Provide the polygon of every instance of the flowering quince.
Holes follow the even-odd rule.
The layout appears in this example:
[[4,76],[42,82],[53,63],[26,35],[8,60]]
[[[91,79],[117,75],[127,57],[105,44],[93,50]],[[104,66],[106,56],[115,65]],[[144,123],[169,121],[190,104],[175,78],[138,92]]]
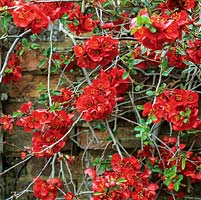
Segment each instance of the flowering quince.
[[28,114],[29,113],[32,106],[32,102],[28,102],[23,104],[22,104],[20,108],[20,111],[23,113]]
[[173,67],[181,69],[185,69],[187,67],[185,63],[183,61],[188,59],[188,56],[186,55],[182,55],[177,52],[176,48],[171,48],[167,53],[166,55],[168,59],[168,64]]
[[93,37],[89,40],[86,40],[83,45],[75,45],[74,47],[74,51],[77,58],[78,59],[77,64],[77,65],[81,67],[93,69],[99,65],[103,67],[110,63],[118,54],[119,53],[118,48],[118,40],[114,39],[113,39],[109,36],[91,36]]
[[201,62],[201,40],[197,39],[193,40],[195,41],[188,41],[188,43],[189,47],[186,50],[187,53],[191,60],[196,64],[200,64]]
[[62,184],[61,180],[57,178],[53,178],[48,181],[38,178],[37,177],[34,181],[33,192],[34,190],[34,195],[35,197],[40,199],[41,200],[55,200],[57,195],[57,188],[62,188]]
[[[131,31],[134,33],[134,37],[146,47],[151,49],[154,50],[161,50],[164,46],[165,43],[171,43],[175,42],[176,39],[180,37],[181,39],[181,31],[184,26],[192,23],[192,21],[188,21],[187,19],[188,15],[187,15],[186,11],[181,11],[181,13],[176,13],[172,15],[164,14],[163,11],[160,15],[156,14],[152,14],[150,17],[146,10],[141,10],[138,15],[138,17],[134,18],[131,22]],[[139,19],[141,20],[139,23]]]
[[[61,150],[65,145],[66,138],[65,138],[56,144],[53,143],[55,143],[63,137],[63,134],[58,130],[54,130],[50,129],[44,134],[41,132],[34,132],[32,139],[32,145],[31,150],[35,156],[39,158],[46,157],[48,158],[52,156],[56,153],[60,152]],[[52,147],[50,148],[48,147],[52,145],[53,145],[55,146]]]
[[108,171],[104,171],[102,175],[97,175],[94,168],[89,168],[85,170],[85,174],[87,174],[91,177],[93,181],[92,185],[92,189],[94,193],[93,200],[110,199],[128,199],[130,198],[138,200],[142,199],[151,200],[155,199],[156,195],[156,190],[158,189],[158,185],[154,183],[149,183],[148,179],[149,179],[151,173],[146,166],[142,172],[141,170],[139,161],[133,156],[126,158],[121,158],[119,154],[115,154],[112,156],[111,165],[112,169]]
[[12,117],[8,115],[4,115],[3,117],[0,117],[0,122],[3,126],[3,129],[6,130],[4,131],[9,130],[9,133],[12,133],[14,120],[13,117]]
[[22,3],[22,5],[21,5],[14,10],[12,12],[13,22],[14,20],[15,25],[21,28],[31,28],[33,34],[34,33],[40,33],[42,30],[42,28],[47,28],[49,23],[49,19],[47,15],[44,14],[38,6],[39,5],[27,3]]
[[95,79],[92,81],[92,85],[90,85],[84,88],[84,93],[77,99],[76,103],[76,107],[78,111],[78,112],[83,114],[82,117],[87,121],[97,120],[101,120],[106,119],[107,115],[111,114],[116,104],[117,96],[122,94],[122,93],[126,92],[129,83],[129,79],[123,80],[122,77],[123,73],[124,75],[124,70],[123,70],[116,67],[111,70],[107,72],[101,71],[99,75],[99,78]]
[[198,100],[199,98],[198,93],[188,90],[182,90],[177,89],[173,90],[167,90],[159,95],[156,99],[156,100],[155,104],[151,104],[151,102],[147,102],[144,106],[144,110],[143,111],[142,116],[147,116],[148,114],[150,118],[152,118],[154,123],[159,123],[162,118],[167,121],[172,123],[174,131],[175,130],[187,130],[194,129],[198,128],[201,124],[201,120],[199,119],[198,118]]
[[48,15],[48,19],[49,17],[52,22],[54,22],[56,20],[61,18],[65,13],[69,13],[72,12],[74,5],[74,3],[72,2],[50,2],[48,3],[37,3],[41,10],[41,12],[43,12],[47,17]]
[[69,193],[66,193],[65,197],[64,195],[65,200],[74,200],[75,199],[75,195],[71,192],[67,192]]
[[7,67],[6,67],[4,76],[3,77],[2,82],[5,84],[7,84],[11,82],[11,81],[16,82],[22,77],[21,71],[22,73],[22,68],[19,64],[19,61],[17,57],[14,53],[12,53],[9,60],[8,61]]
[[[193,152],[185,151],[186,145],[187,144],[180,143],[180,141],[175,137],[170,137],[166,136],[162,138],[162,142],[158,150],[161,158],[163,158],[163,160],[159,159],[159,157],[154,157],[154,162],[153,162],[149,159],[151,166],[149,165],[150,170],[154,169],[159,168],[161,169],[157,172],[158,174],[158,178],[162,176],[162,180],[165,182],[168,178],[168,174],[167,174],[166,170],[171,169],[172,167],[176,168],[173,170],[176,172],[174,177],[172,177],[171,181],[165,184],[166,185],[168,190],[172,191],[176,189],[175,188],[174,186],[177,181],[179,176],[185,176],[190,178],[192,182],[199,182],[201,179],[201,174],[199,168],[201,165],[201,157]],[[153,147],[147,146],[143,149],[143,150],[139,152],[138,156],[142,158],[143,157],[147,157],[148,159],[152,153],[153,156],[153,151],[154,151]]]
[[166,2],[166,6],[170,9],[174,10],[175,8],[188,9],[186,10],[193,8],[194,8],[195,4],[195,1],[193,0],[167,0]]
[[60,91],[62,93],[58,96],[52,96],[53,101],[54,103],[58,102],[59,103],[65,107],[69,106],[73,106],[74,104],[75,97],[74,99],[73,95],[73,91],[72,93],[68,88],[61,88]]
[[[45,109],[36,109],[38,110],[34,110],[30,113],[25,113],[30,115],[23,117],[21,117],[16,123],[16,125],[24,127],[25,132],[30,132],[35,129],[32,140],[32,145],[31,150],[35,156],[39,158],[44,157],[50,157],[59,152],[64,146],[66,142],[67,137],[64,137],[64,134],[68,131],[68,127],[73,124],[73,119],[74,115],[72,114],[67,114],[66,111],[62,110],[57,110],[53,112],[51,112]],[[28,112],[30,108],[31,104],[30,102],[22,106],[22,108],[21,108],[23,112]],[[61,140],[62,141],[58,142],[57,141],[61,139]],[[49,149],[49,146],[53,146],[51,147]]]
[[68,24],[68,26],[71,31],[75,31],[77,35],[81,35],[79,34],[84,33],[91,32],[97,24],[98,23],[100,22],[96,21],[95,21],[92,19],[91,18],[92,15],[91,14],[87,15],[83,15],[81,11],[80,5],[76,5],[71,12],[68,13],[68,20],[73,22]]

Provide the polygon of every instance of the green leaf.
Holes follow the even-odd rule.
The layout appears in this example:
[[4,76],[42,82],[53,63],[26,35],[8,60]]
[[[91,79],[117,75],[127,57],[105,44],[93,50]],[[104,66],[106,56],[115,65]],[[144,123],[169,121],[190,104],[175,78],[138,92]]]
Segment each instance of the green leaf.
[[51,96],[52,95],[58,96],[62,94],[61,93],[59,90],[52,90],[51,92]]
[[37,90],[38,93],[39,91],[39,93],[45,90],[46,88],[43,82],[41,82],[40,81],[39,86]]
[[55,110],[59,110],[59,104],[60,103],[56,102],[51,106],[50,107],[50,112],[54,112]]
[[124,183],[128,181],[124,178],[119,178],[116,180],[116,184]]
[[186,165],[186,159],[184,158],[182,158],[182,170],[184,170]]
[[136,106],[138,110],[144,110],[144,106],[142,105],[138,105]]
[[39,49],[40,47],[40,45],[36,43],[32,43],[31,46],[31,48],[35,50],[35,49]]
[[171,182],[171,179],[169,178],[167,178],[164,183],[166,186],[169,186]]
[[143,25],[143,21],[142,16],[137,16],[136,20],[136,24],[139,28],[140,27]]
[[167,68],[168,64],[168,59],[164,59],[161,64],[161,66],[163,70]]
[[40,61],[38,65],[39,68],[42,68],[47,61],[47,59],[44,59]]
[[133,28],[131,30],[131,35],[132,35],[140,29],[137,27]]
[[103,194],[102,192],[96,192],[92,194],[95,196],[99,196]]
[[149,96],[153,96],[154,94],[152,90],[148,90],[147,92],[146,90],[146,95]]
[[77,20],[73,20],[73,25],[78,26],[79,25],[79,21]]
[[141,86],[139,85],[138,84],[135,88],[136,93],[137,92],[141,90]]
[[9,74],[12,73],[13,69],[7,68],[6,70],[5,68],[5,73]]
[[101,131],[105,131],[106,129],[105,125],[101,123],[97,123],[96,127],[95,128]]
[[124,7],[128,1],[129,0],[122,0],[122,3]]
[[140,126],[136,126],[134,129],[134,131],[144,131],[144,127]]
[[23,38],[22,41],[22,45],[26,47],[30,46],[29,45],[28,40],[25,38]]
[[170,67],[161,74],[166,77],[171,73],[174,68],[175,67]]
[[180,182],[176,182],[175,184],[174,182],[174,189],[176,192],[179,191]]
[[156,121],[157,119],[158,118],[154,115],[152,115],[151,118],[152,121]]
[[152,25],[150,29],[149,29],[152,33],[156,33],[157,29],[154,27]]
[[9,29],[8,28],[8,25],[10,21],[11,17],[9,16],[4,16],[1,20],[2,25],[5,30]]
[[122,76],[123,81],[124,80],[128,78],[129,76],[129,72],[126,71]]
[[16,117],[20,117],[24,114],[20,111],[16,111],[18,112],[13,112],[12,116],[15,118]]

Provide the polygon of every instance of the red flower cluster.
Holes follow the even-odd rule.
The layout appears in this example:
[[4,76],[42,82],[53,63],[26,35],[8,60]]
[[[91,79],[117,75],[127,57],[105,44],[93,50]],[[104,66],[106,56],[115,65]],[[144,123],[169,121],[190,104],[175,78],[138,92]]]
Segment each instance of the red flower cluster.
[[118,41],[117,39],[113,39],[109,36],[91,36],[93,37],[89,40],[84,41],[84,45],[78,45],[74,46],[74,50],[75,54],[78,59],[77,65],[81,67],[93,69],[99,65],[101,65],[103,67],[110,63],[118,54],[119,53],[118,48]]
[[12,53],[8,62],[7,66],[5,70],[5,74],[2,79],[2,82],[6,84],[10,83],[11,81],[16,82],[22,77],[21,71],[22,73],[22,68],[23,67],[19,66],[19,61],[17,57],[14,53]]
[[73,22],[68,24],[68,26],[71,31],[75,31],[77,35],[82,34],[80,33],[85,33],[93,31],[94,27],[99,23],[99,21],[95,21],[92,19],[91,18],[92,14],[84,15],[82,13],[80,7],[80,5],[76,5],[72,11],[68,13],[68,20]]
[[3,126],[3,128],[6,132],[8,129],[10,133],[12,133],[14,120],[13,117],[12,117],[8,115],[4,115],[3,117],[0,117],[0,122]]
[[[16,123],[16,125],[24,127],[25,132],[29,132],[34,129],[39,130],[33,134],[31,151],[33,152],[36,157],[50,157],[54,154],[58,152],[64,147],[66,138],[63,138],[60,142],[56,143],[58,140],[62,138],[67,131],[69,126],[73,123],[72,118],[73,118],[73,114],[68,114],[63,110],[56,111],[52,112],[50,112],[44,109],[39,109],[32,111],[29,116],[21,117]],[[54,145],[50,148],[47,148],[52,145]]]
[[188,41],[188,46],[189,46],[186,51],[191,60],[196,64],[200,64],[201,62],[201,39],[196,39],[193,41]]
[[48,181],[38,178],[35,181],[34,179],[34,184],[33,188],[34,194],[35,197],[40,199],[41,200],[55,200],[57,195],[58,188],[62,189],[62,184],[61,180],[57,178],[53,178]]
[[74,200],[75,199],[75,195],[71,192],[69,192],[64,196],[65,200]]
[[76,107],[79,113],[83,113],[82,117],[87,121],[97,120],[101,120],[106,119],[107,115],[111,114],[113,110],[115,105],[116,105],[117,97],[126,91],[128,87],[129,79],[122,80],[122,75],[126,72],[122,69],[119,69],[116,67],[111,70],[107,72],[101,71],[98,78],[94,80],[93,80],[92,84],[84,88],[84,94],[83,94],[78,98],[76,103]]
[[76,5],[72,2],[59,2],[41,3],[37,3],[37,0],[34,4],[29,2],[19,1],[13,1],[13,6],[16,6],[16,9],[10,11],[12,15],[15,25],[21,28],[31,28],[33,34],[34,33],[39,33],[41,32],[43,28],[47,28],[49,24],[50,21],[53,22],[57,19],[59,19],[64,15],[62,14],[67,14],[69,22],[71,22],[67,24],[71,31],[75,31],[78,35],[81,33],[91,32],[94,28],[98,22],[99,21],[95,21],[90,17],[93,15],[83,15],[81,12],[80,5]]
[[69,13],[73,11],[74,3],[72,2],[47,2],[49,3],[45,2],[47,3],[37,3],[37,4],[40,8],[43,13],[53,22],[56,20],[61,18],[64,14]]
[[188,56],[186,55],[182,55],[177,52],[176,48],[172,47],[174,48],[172,48],[168,51],[166,55],[168,59],[168,64],[173,67],[177,68],[182,69],[186,68],[186,64],[183,61],[188,59]]
[[[46,133],[40,132],[34,132],[32,140],[32,144],[31,151],[35,154],[33,155],[39,158],[45,157],[48,158],[52,156],[56,153],[60,152],[63,147],[64,147],[66,142],[66,138],[62,139],[61,141],[56,144],[55,143],[60,139],[62,138],[64,133],[60,132],[60,130],[50,129],[45,132]],[[52,145],[55,144],[53,147],[50,148],[51,144]]]
[[74,100],[73,102],[74,98],[73,93],[67,88],[62,88],[60,89],[61,93],[59,96],[52,96],[53,101],[54,103],[57,102],[64,106],[64,107],[72,105],[71,106],[74,104]]
[[144,118],[147,114],[152,119],[154,123],[158,123],[162,118],[167,121],[172,123],[174,131],[175,130],[189,130],[193,128],[197,128],[201,125],[201,121],[198,117],[198,101],[199,97],[197,93],[189,90],[182,90],[177,89],[173,90],[167,90],[156,97],[156,101],[153,105],[151,102],[147,102],[144,106],[144,109],[142,114]]
[[93,200],[99,200],[103,199],[105,200],[116,199],[120,199],[125,200],[130,198],[137,200],[154,200],[156,196],[156,191],[158,188],[158,184],[150,183],[148,179],[149,179],[151,172],[146,166],[144,170],[140,170],[140,162],[133,156],[126,158],[121,158],[119,154],[115,154],[112,156],[111,165],[112,169],[110,171],[106,171],[101,175],[96,174],[95,170],[90,168],[85,170],[85,174],[87,174],[94,179],[93,180],[92,189],[94,193]]
[[4,7],[5,6],[10,7],[15,5],[14,0],[0,0],[0,7]]
[[32,32],[35,33],[40,33],[42,30],[42,28],[47,28],[49,23],[49,19],[47,15],[40,9],[38,5],[29,3],[23,3],[25,2],[17,4],[17,8],[12,11],[12,15],[15,25],[21,28],[31,28]]
[[164,6],[165,8],[165,6],[169,8],[170,9],[174,10],[176,8],[187,9],[185,10],[193,8],[195,5],[195,1],[193,0],[167,0]]
[[149,17],[147,10],[141,10],[139,13],[138,17],[134,18],[131,23],[131,29],[134,33],[134,37],[146,47],[155,50],[161,50],[164,46],[165,43],[172,43],[178,38],[181,36],[181,29],[186,25],[192,23],[191,21],[188,21],[188,16],[187,12],[183,10],[180,12],[169,15],[164,12],[161,12],[163,13],[159,15],[157,14],[153,14],[153,15]]
[[[180,142],[177,138],[173,137],[168,137],[166,136],[162,138],[162,142],[158,148],[158,152],[160,156],[152,157],[154,149],[154,148],[150,146],[145,146],[143,150],[138,152],[138,156],[140,157],[144,157],[148,158],[149,162],[152,165],[149,165],[150,169],[159,169],[152,172],[158,173],[158,177],[162,179],[167,187],[167,189],[172,191],[175,190],[175,185],[176,183],[177,185],[179,174],[181,178],[183,176],[190,177],[192,182],[200,182],[201,180],[201,173],[200,169],[201,165],[201,156],[197,155],[194,153],[190,151],[185,151],[186,144]],[[174,169],[171,173],[170,169]],[[168,170],[170,171],[168,174]],[[174,170],[174,175],[173,173]]]

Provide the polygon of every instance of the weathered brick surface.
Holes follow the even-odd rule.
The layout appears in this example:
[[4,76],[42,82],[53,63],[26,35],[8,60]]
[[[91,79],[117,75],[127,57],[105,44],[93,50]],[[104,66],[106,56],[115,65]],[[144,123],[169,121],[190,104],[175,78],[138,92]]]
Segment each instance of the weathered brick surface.
[[[25,74],[18,82],[9,86],[9,96],[13,98],[27,97],[31,98],[35,97],[39,97],[39,93],[37,91],[40,82],[43,82],[47,87],[47,75],[41,75]],[[50,88],[55,90],[59,79],[59,75],[52,75],[51,77]]]
[[[98,140],[98,141],[94,139],[94,137],[91,131],[87,128],[79,128],[78,131],[77,141],[81,146],[84,150],[85,148],[92,149],[104,149],[108,143],[112,141],[110,135],[107,131],[99,131],[95,130],[95,134]],[[139,139],[135,138],[134,135],[133,127],[118,127],[115,137],[120,143],[120,144],[126,148],[139,148],[140,144],[140,143]],[[111,148],[111,144],[110,146],[110,150]]]
[[[23,55],[19,57],[20,64],[23,68],[23,71],[34,71],[39,69],[38,67],[40,62],[44,60],[47,60],[47,57],[43,56],[39,50],[38,51],[36,50],[26,50],[23,54]],[[42,70],[43,69],[47,68],[48,61],[42,66]]]

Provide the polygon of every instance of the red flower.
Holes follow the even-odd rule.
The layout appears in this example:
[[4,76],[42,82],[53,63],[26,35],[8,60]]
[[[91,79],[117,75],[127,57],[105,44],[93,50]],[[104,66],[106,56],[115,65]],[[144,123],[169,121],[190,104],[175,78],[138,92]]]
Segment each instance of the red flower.
[[8,64],[5,70],[5,73],[3,77],[2,82],[6,84],[10,83],[11,81],[16,82],[22,77],[21,71],[22,73],[22,68],[23,67],[19,66],[19,61],[15,54],[13,53],[12,53],[8,61]]
[[80,5],[76,5],[68,14],[68,20],[73,22],[67,25],[71,31],[75,31],[77,35],[81,34],[82,33],[91,32],[94,28],[95,27],[97,22],[92,19],[91,20],[91,15],[84,15],[82,14],[80,9]]
[[69,193],[66,193],[65,197],[64,195],[65,200],[74,200],[75,199],[75,195],[71,192],[67,192]]
[[153,183],[149,183],[148,179],[149,179],[151,173],[146,167],[142,172],[140,169],[140,163],[135,157],[131,156],[127,158],[122,158],[117,154],[113,154],[111,162],[111,167],[112,167],[109,171],[105,171],[102,175],[97,175],[94,169],[86,169],[86,173],[91,177],[93,182],[92,189],[94,193],[93,200],[114,199],[127,199],[131,198],[136,200],[141,199],[154,200],[156,196],[156,190],[158,189],[158,185]]
[[35,121],[37,121],[41,124],[46,124],[51,122],[54,118],[54,117],[53,113],[51,113],[44,109],[36,109],[38,110],[34,110],[31,114]]
[[188,90],[182,90],[176,89],[172,91],[168,90],[167,90],[159,95],[160,96],[157,96],[155,104],[153,105],[149,102],[147,102],[144,106],[143,116],[147,116],[148,114],[151,119],[153,119],[153,123],[157,123],[163,118],[169,122],[173,123],[173,129],[176,130],[189,130],[194,128],[198,128],[200,125],[200,119],[198,119],[198,94],[195,92]]
[[80,57],[84,56],[85,52],[85,48],[83,46],[79,45],[75,45],[74,48],[74,50],[76,57],[80,58]]
[[88,168],[84,170],[84,173],[93,178],[97,176],[96,172],[94,168]]
[[78,66],[92,69],[99,65],[104,66],[105,66],[111,62],[118,54],[118,41],[111,38],[112,37],[106,36],[91,36],[93,37],[89,40],[86,40],[82,46],[81,45],[77,45],[74,47],[74,51],[77,58],[78,58],[78,63],[77,61]]
[[0,117],[0,123],[2,123],[3,127],[3,129],[6,130],[4,131],[9,130],[9,133],[12,133],[14,120],[11,116],[7,115],[2,116],[4,117]]
[[48,181],[38,178],[35,181],[34,179],[34,184],[33,188],[34,194],[35,197],[40,199],[43,200],[54,200],[56,199],[57,191],[58,189],[56,188],[61,188],[62,184],[61,180],[57,178],[53,178]]
[[[59,152],[64,147],[66,139],[61,140],[59,143],[55,144],[59,139],[63,137],[63,133],[62,135],[59,130],[49,129],[46,133],[38,132],[36,132],[33,134],[31,151],[33,152],[35,156],[39,158],[43,157],[47,157],[48,158]],[[53,147],[49,148],[48,147],[52,145],[54,145]],[[45,149],[47,150],[44,150]]]
[[34,11],[35,6],[27,4],[23,4],[23,5],[14,10],[12,13],[13,20],[16,26],[23,28],[29,28],[31,24],[34,20],[35,19],[35,15],[36,13]]
[[21,105],[20,110],[22,112],[27,114],[28,113],[29,113],[32,106],[32,102],[27,102],[29,103],[25,103]]
[[23,4],[17,7],[17,9],[13,10],[12,14],[15,25],[21,28],[31,28],[33,33],[40,33],[42,30],[42,28],[47,28],[49,23],[48,17],[42,11],[36,4],[23,3]]
[[186,51],[192,61],[196,64],[200,64],[201,62],[201,47],[200,49],[201,44],[201,40],[197,39],[196,38],[193,42],[191,41],[188,42],[189,47],[188,47]]
[[142,12],[140,12],[139,17],[142,16],[146,16],[148,21],[150,21],[150,27],[146,29],[146,26],[141,26],[139,27],[137,23],[137,18],[134,18],[131,23],[131,30],[133,29],[135,30],[134,35],[135,38],[148,48],[155,50],[159,50],[162,49],[165,43],[173,43],[179,36],[180,32],[179,25],[173,20],[172,20],[171,16],[167,15],[153,15],[149,17],[147,12],[145,11]]
[[190,9],[194,7],[195,5],[195,4],[194,0],[167,0],[166,4],[168,7],[168,8],[172,9],[179,8],[177,7],[184,9]]

